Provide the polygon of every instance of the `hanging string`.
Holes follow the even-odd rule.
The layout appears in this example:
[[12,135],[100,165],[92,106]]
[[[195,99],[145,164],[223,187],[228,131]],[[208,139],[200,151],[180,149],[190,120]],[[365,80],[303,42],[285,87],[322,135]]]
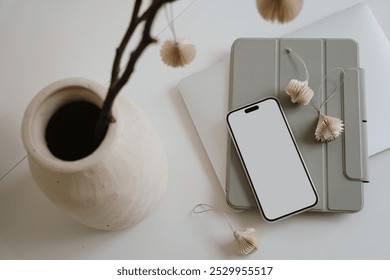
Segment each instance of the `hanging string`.
[[[234,229],[229,217],[226,213],[212,206],[207,204],[202,203],[195,206],[191,211],[196,214],[206,213],[204,212],[214,211],[222,215],[225,219],[228,225],[232,231],[235,238],[238,243],[237,253],[241,255],[247,255],[257,250],[258,246],[257,231],[253,228],[247,228],[246,230],[242,231]],[[202,211],[197,209],[201,207],[205,208]]]
[[195,45],[191,44],[187,42],[183,39],[178,39],[176,33],[174,25],[174,18],[172,4],[167,4],[164,5],[165,16],[169,27],[173,36],[173,40],[167,39],[162,45],[160,51],[160,55],[164,63],[169,66],[175,68],[182,67],[192,62],[196,55],[196,50]]
[[[174,26],[174,19],[173,12],[173,8],[171,4],[166,3],[164,6],[164,10],[166,19],[168,23],[168,25],[172,33],[173,39],[176,43],[177,42],[177,38],[176,33]],[[169,5],[169,9],[168,10],[167,5]]]
[[[317,104],[318,108],[318,114],[319,116],[315,132],[314,134],[317,141],[322,142],[329,142],[334,140],[341,135],[344,129],[344,125],[342,119],[336,117],[332,117],[324,114],[321,112],[324,105],[334,96],[339,88],[341,92],[341,87],[344,81],[344,77],[345,71],[342,67],[335,67],[326,74],[322,80],[318,92],[318,100]],[[329,96],[323,101],[320,106],[320,100],[321,100],[320,96],[321,90],[326,79],[330,74],[335,71],[341,71],[342,78],[339,84]],[[343,116],[343,109],[341,109],[341,113]]]
[[[318,113],[321,114],[321,111],[324,105],[334,96],[338,89],[340,89],[344,81],[344,75],[345,71],[343,68],[339,67],[335,67],[326,74],[322,80],[318,91]],[[341,71],[342,77],[342,78],[339,85],[325,100],[320,106],[320,103],[321,90],[322,88],[325,80],[332,72],[336,71],[337,70]]]
[[[198,214],[207,212],[212,211],[218,212],[219,213],[223,215],[228,225],[233,232],[235,232],[235,229],[234,229],[230,220],[227,214],[224,212],[214,207],[207,204],[205,204],[201,203],[201,204],[196,205],[192,210],[193,213]],[[204,207],[207,209],[201,210],[195,210],[200,207]]]
[[[179,17],[187,11],[197,0],[193,0],[190,4],[183,9],[177,16],[173,18],[172,23],[176,21]],[[169,24],[161,30],[155,37],[157,38],[168,28],[170,28],[170,25]]]
[[289,53],[293,54],[293,56],[297,58],[303,65],[305,69],[306,75],[306,80],[309,81],[309,74],[306,64],[299,54],[298,54],[290,48],[287,48],[285,49],[287,53]]
[[0,178],[0,182],[4,179],[18,166],[27,158],[27,153],[25,156],[14,165]]
[[314,94],[313,90],[310,88],[308,84],[309,80],[309,73],[306,64],[300,55],[299,55],[294,51],[290,48],[285,48],[285,50],[288,54],[292,54],[299,62],[301,62],[305,69],[306,76],[306,80],[302,81],[301,81],[297,79],[291,79],[290,81],[285,88],[285,91],[287,95],[289,95],[292,103],[296,103],[300,104],[305,105],[309,104]]

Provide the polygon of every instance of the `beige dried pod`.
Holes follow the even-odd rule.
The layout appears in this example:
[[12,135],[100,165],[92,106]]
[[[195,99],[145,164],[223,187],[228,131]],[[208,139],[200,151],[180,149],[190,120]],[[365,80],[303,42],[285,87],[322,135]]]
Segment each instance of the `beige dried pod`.
[[329,142],[334,140],[343,132],[344,126],[341,119],[324,115],[320,114],[319,118],[315,132],[315,137],[317,141],[324,142]]
[[290,97],[292,102],[301,104],[306,105],[309,103],[312,98],[314,94],[313,90],[308,86],[308,82],[307,80],[303,81],[295,80],[297,79],[292,79],[288,84],[285,89],[285,91]]
[[234,236],[238,243],[238,248],[237,250],[238,254],[243,255],[247,255],[257,250],[258,246],[257,231],[253,228],[248,228],[244,231],[234,231]]
[[196,54],[196,50],[195,45],[187,43],[182,40],[173,40],[167,39],[163,44],[160,51],[160,54],[163,61],[167,65],[175,68],[182,67],[192,62]]
[[272,21],[277,21],[283,23],[288,22],[294,19],[300,12],[303,4],[303,0],[257,0],[257,7],[259,12],[264,19]]

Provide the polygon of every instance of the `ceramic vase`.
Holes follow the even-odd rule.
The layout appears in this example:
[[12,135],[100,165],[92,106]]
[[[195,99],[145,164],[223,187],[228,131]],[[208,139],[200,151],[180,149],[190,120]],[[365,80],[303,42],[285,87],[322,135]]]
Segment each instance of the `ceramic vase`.
[[165,193],[167,182],[167,165],[166,156],[160,140],[154,128],[143,111],[133,102],[122,96],[118,96],[114,104],[112,112],[116,121],[111,123],[103,140],[97,148],[84,157],[74,160],[65,160],[57,157],[49,150],[46,130],[53,115],[64,105],[82,101],[101,107],[103,99],[107,91],[105,87],[95,82],[81,78],[69,78],[52,83],[40,91],[33,99],[25,111],[22,124],[22,138],[27,152],[30,171],[36,183],[47,198],[53,203],[81,223],[93,228],[104,230],[117,230],[127,228],[142,220],[154,209]]

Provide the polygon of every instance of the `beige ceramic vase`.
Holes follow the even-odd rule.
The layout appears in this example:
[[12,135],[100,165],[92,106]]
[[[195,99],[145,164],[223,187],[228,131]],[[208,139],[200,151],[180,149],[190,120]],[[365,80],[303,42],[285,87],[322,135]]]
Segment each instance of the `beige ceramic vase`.
[[92,81],[80,78],[70,78],[55,82],[42,89],[31,102],[25,112],[22,124],[22,138],[28,154],[28,160],[31,173],[36,183],[49,200],[81,223],[91,227],[103,230],[116,230],[130,227],[144,218],[154,209],[165,193],[167,182],[167,163],[165,154],[157,133],[144,113],[132,102],[122,96],[118,96],[113,107],[113,112],[116,122],[111,124],[101,144],[89,154],[78,159],[63,159],[56,157],[49,148],[47,132],[48,125],[53,115],[62,107],[73,102],[84,102],[101,107],[103,98],[107,90],[102,86]]

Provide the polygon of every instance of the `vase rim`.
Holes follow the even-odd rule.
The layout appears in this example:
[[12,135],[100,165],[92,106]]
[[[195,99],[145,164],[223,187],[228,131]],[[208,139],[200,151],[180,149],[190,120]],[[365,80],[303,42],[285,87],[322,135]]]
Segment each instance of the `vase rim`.
[[[22,122],[22,137],[24,145],[29,157],[41,165],[50,170],[58,172],[75,172],[87,169],[97,164],[102,160],[114,143],[117,130],[117,122],[110,125],[103,140],[97,148],[90,154],[78,160],[70,161],[59,159],[50,152],[47,146],[44,135],[48,121],[56,110],[60,107],[69,102],[83,100],[93,103],[101,108],[107,89],[99,83],[85,78],[74,77],[59,80],[52,83],[43,88],[31,101],[24,114]],[[112,111],[117,120],[117,107],[113,106]],[[50,105],[51,106],[57,109],[49,109]]]

